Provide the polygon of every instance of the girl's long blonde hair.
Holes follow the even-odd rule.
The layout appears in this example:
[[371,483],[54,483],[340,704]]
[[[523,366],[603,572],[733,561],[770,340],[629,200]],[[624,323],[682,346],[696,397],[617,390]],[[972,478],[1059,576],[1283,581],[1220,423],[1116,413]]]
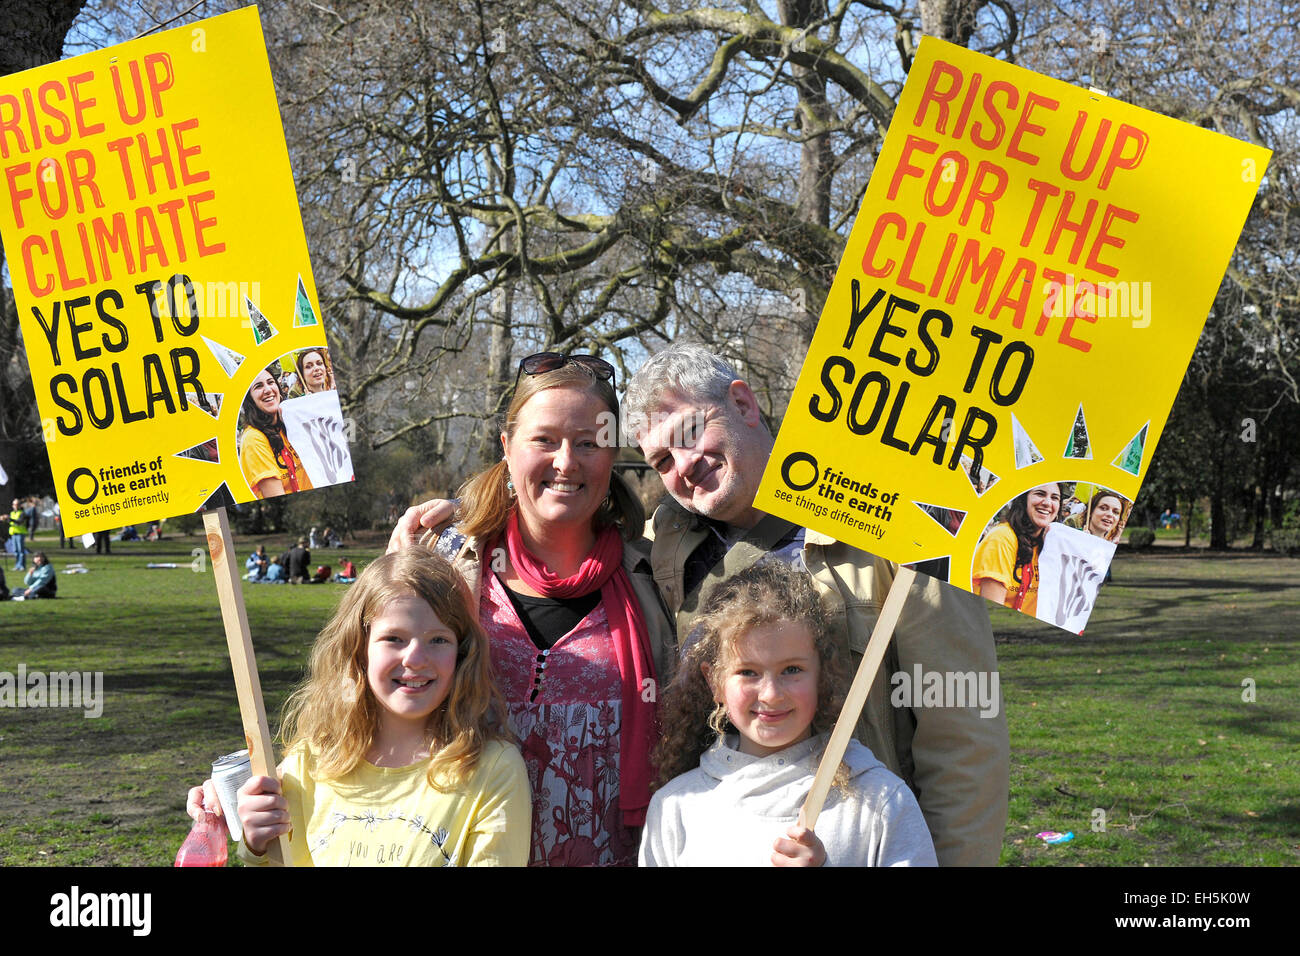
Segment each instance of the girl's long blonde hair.
[[[722,705],[715,704],[715,691],[703,674],[701,664],[709,664],[713,673],[722,675],[739,639],[755,628],[787,622],[803,625],[811,634],[819,661],[818,702],[812,726],[813,734],[830,731],[839,715],[847,689],[849,674],[810,576],[775,559],[756,564],[718,585],[706,599],[673,680],[665,692],[660,706],[661,738],[653,753],[659,786],[699,765],[700,757],[723,734],[735,732]],[[841,787],[848,781],[847,770],[842,763],[834,782]]]
[[434,745],[428,771],[429,784],[439,790],[468,780],[487,740],[506,738],[502,698],[492,678],[486,638],[462,578],[447,561],[424,547],[414,547],[376,559],[361,573],[318,638],[311,652],[308,679],[287,699],[280,734],[287,750],[303,744],[315,756],[318,773],[324,778],[340,778],[358,767],[374,740],[380,707],[369,687],[366,668],[370,626],[392,599],[412,594],[426,601],[441,621],[457,635],[457,655],[452,687],[445,702],[428,719]]

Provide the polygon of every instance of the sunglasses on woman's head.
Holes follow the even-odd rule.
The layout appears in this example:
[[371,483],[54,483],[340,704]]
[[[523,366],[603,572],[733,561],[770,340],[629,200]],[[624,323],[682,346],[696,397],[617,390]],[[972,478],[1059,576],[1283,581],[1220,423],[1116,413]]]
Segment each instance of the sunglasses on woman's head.
[[524,358],[520,363],[515,385],[517,389],[519,379],[522,374],[535,375],[557,370],[569,364],[578,364],[589,370],[599,380],[610,381],[614,379],[615,369],[612,364],[593,355],[585,354],[567,355],[555,352],[540,352]]

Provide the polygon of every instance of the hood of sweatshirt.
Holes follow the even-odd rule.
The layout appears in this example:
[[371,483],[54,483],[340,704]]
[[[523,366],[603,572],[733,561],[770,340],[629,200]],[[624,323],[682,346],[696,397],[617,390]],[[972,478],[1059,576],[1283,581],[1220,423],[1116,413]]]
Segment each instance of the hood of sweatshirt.
[[[743,801],[746,812],[785,819],[797,814],[811,787],[812,779],[828,740],[829,734],[817,735],[776,753],[763,757],[747,755],[737,750],[739,737],[733,734],[720,739],[700,757],[700,770],[718,781],[718,795],[739,804]],[[887,770],[864,745],[852,739],[844,757],[852,779],[877,770]],[[832,787],[826,806],[838,801],[837,791]]]

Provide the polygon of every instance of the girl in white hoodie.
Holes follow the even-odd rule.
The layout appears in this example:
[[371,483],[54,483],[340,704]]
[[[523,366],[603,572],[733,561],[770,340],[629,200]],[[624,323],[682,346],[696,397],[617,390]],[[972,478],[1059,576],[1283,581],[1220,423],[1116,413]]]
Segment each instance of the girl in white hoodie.
[[638,860],[642,866],[703,865],[851,866],[937,865],[933,845],[918,805],[909,788],[858,742],[852,740],[814,832],[796,823],[843,700],[848,677],[809,575],[776,561],[764,561],[720,584],[706,599],[675,678],[660,704],[663,736],[654,754],[662,786],[651,799]]

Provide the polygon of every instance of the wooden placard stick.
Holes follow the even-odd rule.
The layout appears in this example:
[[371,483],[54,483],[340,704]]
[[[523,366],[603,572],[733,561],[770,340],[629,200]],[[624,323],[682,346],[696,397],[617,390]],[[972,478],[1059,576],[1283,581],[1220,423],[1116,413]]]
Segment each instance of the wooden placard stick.
[[799,824],[813,830],[830,789],[834,775],[842,760],[882,660],[916,573],[913,568],[900,567],[889,590],[857,671],[815,776],[811,790],[800,812]]
[[[246,743],[250,754],[251,771],[253,775],[277,777],[271,736],[260,685],[242,591],[242,580],[238,569],[228,517],[225,508],[217,508],[202,514],[220,602]],[[286,836],[281,836],[267,846],[267,858],[273,865],[293,865]]]

